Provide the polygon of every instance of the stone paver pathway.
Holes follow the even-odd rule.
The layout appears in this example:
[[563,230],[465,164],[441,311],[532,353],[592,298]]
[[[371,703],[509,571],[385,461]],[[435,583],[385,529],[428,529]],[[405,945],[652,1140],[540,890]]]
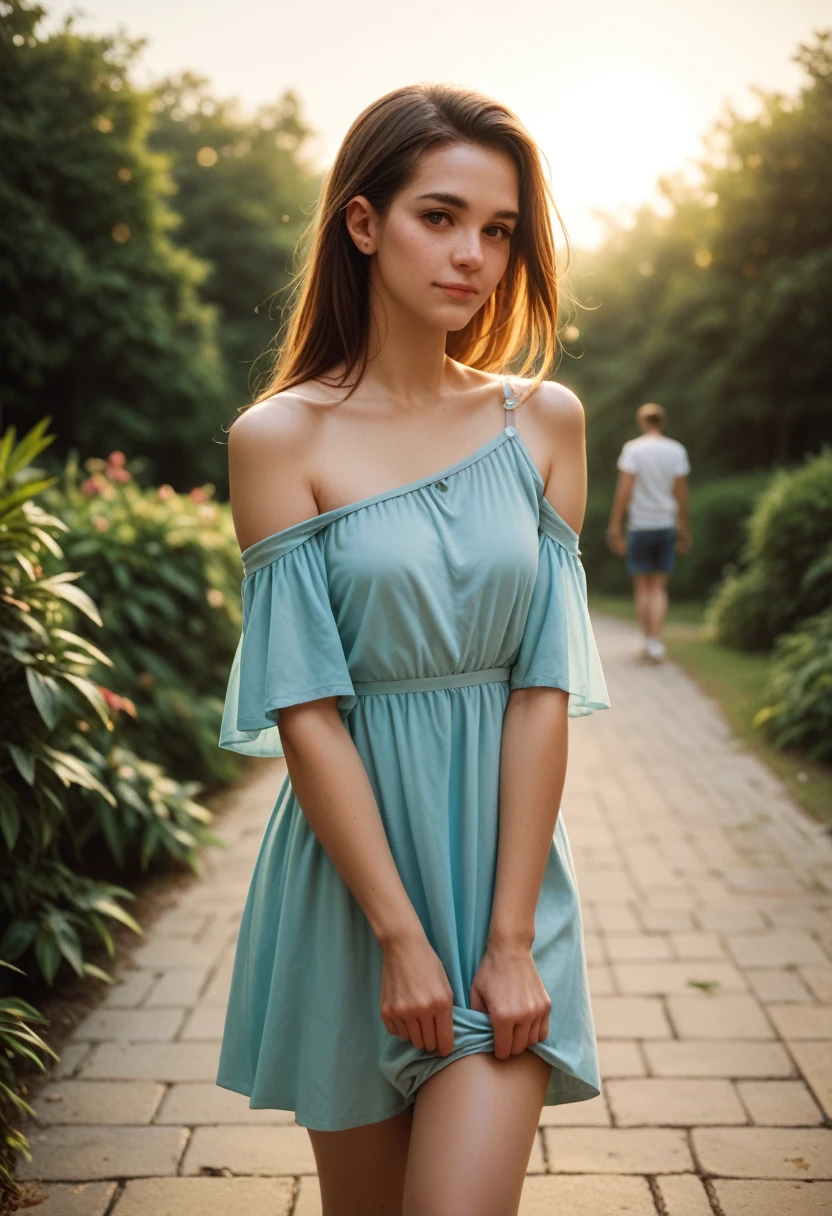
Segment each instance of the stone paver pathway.
[[[582,892],[604,1087],[601,1099],[544,1111],[523,1197],[522,1216],[818,1216],[832,1209],[832,841],[795,809],[779,782],[736,743],[713,707],[673,664],[650,669],[633,660],[636,633],[625,623],[599,617],[596,627],[614,708],[571,725],[569,774],[563,802]],[[49,1195],[40,1216],[203,1216],[233,1211],[252,1216],[317,1216],[320,1204],[308,1136],[286,1112],[250,1112],[245,1099],[213,1085],[237,924],[259,840],[283,775],[282,762],[265,762],[219,825],[229,850],[209,856],[206,879],[184,892],[176,908],[157,920],[116,987],[78,1029],[52,1079],[35,1100],[41,1124],[30,1132],[35,1160],[19,1174],[42,1180]]]

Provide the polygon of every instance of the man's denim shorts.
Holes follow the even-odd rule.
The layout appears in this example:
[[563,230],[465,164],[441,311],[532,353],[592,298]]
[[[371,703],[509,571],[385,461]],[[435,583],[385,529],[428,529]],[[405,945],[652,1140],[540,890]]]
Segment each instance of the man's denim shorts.
[[674,568],[676,528],[667,528],[636,530],[627,530],[627,569],[630,574],[643,573],[670,573]]

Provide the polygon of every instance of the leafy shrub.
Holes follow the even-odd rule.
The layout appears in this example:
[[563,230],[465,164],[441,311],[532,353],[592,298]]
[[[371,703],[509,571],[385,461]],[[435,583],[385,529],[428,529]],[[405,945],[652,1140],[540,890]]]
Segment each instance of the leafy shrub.
[[758,565],[752,565],[741,571],[729,573],[717,590],[706,610],[706,622],[710,635],[722,642],[735,648],[755,652],[762,652],[767,650],[776,631],[777,614],[775,606],[769,598],[765,571]]
[[[46,1019],[28,1003],[15,997],[0,998],[0,1206],[3,1193],[13,1198],[20,1194],[11,1174],[15,1158],[19,1154],[31,1161],[27,1138],[12,1125],[20,1119],[33,1116],[34,1112],[19,1092],[14,1073],[14,1061],[28,1061],[43,1070],[42,1056],[47,1055],[57,1060],[57,1055],[40,1037],[33,1028],[33,1024],[45,1024]],[[0,967],[23,974],[19,969],[0,959]]]
[[[706,597],[732,567],[738,563],[746,540],[746,525],[754,506],[770,481],[770,472],[756,472],[700,484],[693,482],[690,489],[690,518],[694,544],[688,554],[677,556],[670,587],[674,598],[697,599]],[[582,557],[591,591],[610,594],[629,594],[631,586],[624,559],[609,552],[605,540],[605,532],[612,502],[612,492],[592,491],[588,498],[586,516],[581,535]]]
[[125,733],[135,751],[162,764],[172,776],[187,781],[197,770],[206,781],[225,782],[240,774],[239,758],[217,747],[228,669],[236,648],[241,623],[240,558],[229,511],[212,501],[213,486],[195,487],[188,496],[177,494],[169,485],[142,489],[135,480],[142,468],[141,460],[129,463],[120,451],[105,459],[88,459],[82,471],[74,459],[67,464],[61,488],[50,490],[46,501],[70,528],[62,543],[70,566],[85,569],[84,584],[100,610],[102,624],[95,630],[95,640],[115,667],[111,681],[102,667],[93,668],[93,679],[114,684],[110,705],[134,718]]
[[40,563],[49,557],[56,568],[64,561],[57,535],[67,536],[67,525],[33,501],[52,485],[31,469],[31,463],[51,440],[42,421],[17,444],[13,428],[0,441],[0,679],[5,693],[0,706],[0,836],[5,847],[0,853],[0,957],[11,961],[31,954],[42,978],[50,985],[61,966],[67,963],[78,975],[110,978],[85,958],[86,946],[97,939],[113,954],[109,924],[115,920],[141,931],[123,905],[132,892],[102,879],[102,871],[148,865],[154,856],[197,864],[196,845],[215,842],[208,829],[209,812],[192,800],[199,786],[173,781],[160,767],[137,757],[121,738],[124,721],[109,692],[90,678],[90,671],[112,668],[112,659],[78,632],[78,621],[100,624],[96,603],[77,584],[80,573],[60,568],[48,575]]
[[832,603],[832,449],[827,449],[795,470],[776,474],[768,490],[763,494],[749,522],[747,543],[743,555],[745,569],[726,580],[709,608],[708,619],[718,640],[742,650],[769,650],[778,635],[793,629],[801,622]]
[[755,716],[754,724],[765,728],[777,747],[800,749],[818,761],[832,761],[832,608],[805,620],[795,631],[781,635],[775,644],[770,682],[772,702]]

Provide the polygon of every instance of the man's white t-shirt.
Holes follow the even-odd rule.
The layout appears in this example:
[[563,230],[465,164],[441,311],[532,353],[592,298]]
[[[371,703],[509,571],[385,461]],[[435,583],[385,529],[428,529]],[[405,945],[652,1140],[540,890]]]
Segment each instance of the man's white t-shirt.
[[683,444],[664,435],[647,433],[625,443],[618,459],[617,469],[634,475],[634,483],[628,506],[628,529],[641,530],[675,527],[678,511],[678,504],[673,494],[674,478],[690,473],[690,465],[687,452]]

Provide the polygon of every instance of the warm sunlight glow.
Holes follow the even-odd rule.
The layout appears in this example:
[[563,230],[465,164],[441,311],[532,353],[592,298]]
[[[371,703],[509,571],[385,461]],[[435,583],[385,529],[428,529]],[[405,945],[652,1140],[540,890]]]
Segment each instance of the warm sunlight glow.
[[555,197],[574,245],[589,247],[598,243],[604,231],[603,224],[589,214],[593,207],[625,217],[646,200],[656,201],[655,186],[659,175],[678,171],[687,158],[700,152],[701,121],[692,102],[670,81],[654,73],[633,68],[588,75],[569,95],[569,111],[553,115],[548,123],[534,126],[551,164]]

